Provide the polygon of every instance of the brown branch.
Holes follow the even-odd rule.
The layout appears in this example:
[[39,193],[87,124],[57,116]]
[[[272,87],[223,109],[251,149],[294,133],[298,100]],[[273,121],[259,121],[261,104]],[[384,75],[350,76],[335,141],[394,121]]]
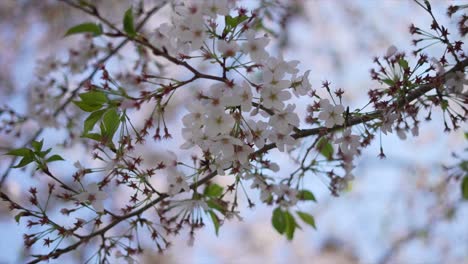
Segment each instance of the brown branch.
[[[54,256],[59,256],[77,248],[82,244],[97,236],[103,235],[106,232],[123,221],[132,217],[139,215],[160,202],[170,196],[163,192],[159,197],[131,213],[116,218],[116,220],[105,227],[86,236],[82,239],[74,244],[62,249],[58,249],[50,254]],[[364,123],[382,117],[383,111],[373,111],[363,115],[363,116],[351,118],[345,126],[352,126]],[[336,126],[330,129],[328,129],[323,127],[311,129],[304,129],[292,135],[295,139],[302,138],[318,134],[322,131],[331,132],[344,128],[344,126]],[[430,84],[425,84],[416,89],[411,92],[404,98],[401,100],[409,103],[435,88]],[[443,75],[440,77],[445,78],[450,74],[462,70],[468,66],[468,59],[466,59],[457,64]],[[206,183],[218,175],[217,172],[212,172],[189,187],[194,189]],[[253,155],[256,155],[264,153],[276,147],[276,146],[273,142],[254,152]],[[41,261],[41,257],[47,256],[46,254],[42,256],[37,256],[37,259],[28,263],[37,263]]]

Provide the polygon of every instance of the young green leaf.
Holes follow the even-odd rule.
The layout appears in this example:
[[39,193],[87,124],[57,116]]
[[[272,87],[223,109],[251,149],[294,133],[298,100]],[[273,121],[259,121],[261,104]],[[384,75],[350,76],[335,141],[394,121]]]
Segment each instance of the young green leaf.
[[130,8],[125,12],[123,22],[124,30],[130,37],[134,37],[136,34],[136,32],[134,26],[134,21],[132,8]]
[[92,139],[96,141],[101,141],[101,137],[102,138],[100,134],[96,133],[86,133],[88,134],[83,134],[82,136],[83,138],[87,138]]
[[34,141],[31,142],[32,147],[34,148],[35,152],[40,152],[42,150],[43,144],[43,140],[39,141],[32,140]]
[[299,211],[297,211],[297,213],[302,220],[303,221],[308,224],[312,226],[315,230],[316,229],[315,220],[313,216],[307,213]]
[[46,160],[46,162],[50,162],[59,161],[65,160],[59,155],[55,154],[56,155],[53,155]]
[[75,26],[69,29],[68,30],[65,35],[65,37],[70,35],[84,33],[91,33],[95,36],[101,35],[102,33],[102,28],[98,25],[94,23],[89,22],[87,23],[83,23]]
[[226,210],[223,206],[223,205],[218,202],[214,199],[211,199],[207,201],[206,202],[208,206],[209,207],[218,211],[224,215]]
[[316,202],[316,199],[313,193],[307,190],[300,190],[297,196],[298,199],[305,201],[309,200],[312,201]]
[[44,151],[41,151],[35,154],[38,156],[42,158],[43,158],[51,152],[52,148],[50,148]]
[[21,212],[15,215],[15,217],[14,217],[16,222],[19,224],[21,217],[22,217],[28,214],[29,213],[27,213],[23,211],[24,212]]
[[293,239],[295,230],[298,226],[293,216],[287,211],[285,211],[284,214],[286,221],[285,220],[286,224],[285,233],[288,240],[292,240]]
[[103,135],[107,136],[110,139],[112,139],[120,124],[120,117],[115,108],[110,108],[103,114],[102,121],[104,131],[101,131]]
[[90,91],[88,92],[79,94],[79,96],[83,102],[84,102],[89,105],[101,105],[101,106],[108,101],[105,93],[104,93],[100,91]]
[[32,153],[30,156],[24,156],[23,159],[16,165],[12,167],[14,168],[20,168],[25,166],[33,162],[34,161],[34,157]]
[[468,176],[465,176],[462,181],[461,186],[461,190],[463,199],[468,200]]
[[274,228],[278,231],[278,233],[282,234],[285,232],[286,228],[286,217],[283,211],[278,207],[273,211],[272,218],[272,224]]
[[468,160],[466,160],[462,161],[460,164],[459,162],[459,167],[464,171],[468,173]]
[[327,160],[331,160],[333,155],[333,147],[332,145],[326,137],[322,137],[317,143],[317,149]]
[[17,148],[19,149],[15,149],[11,150],[4,155],[19,156],[26,156],[31,155],[32,157],[33,153],[32,150],[31,150],[27,148]]
[[390,79],[385,79],[381,81],[390,86],[392,86],[394,85],[394,81]]
[[84,123],[84,129],[83,134],[86,134],[93,129],[96,123],[101,119],[103,115],[106,111],[106,109],[102,109],[91,113],[87,118]]
[[245,15],[237,16],[238,17],[234,17],[227,15],[229,16],[225,16],[225,24],[228,29],[231,29],[236,27],[241,23],[248,19],[249,17]]
[[224,188],[216,184],[210,184],[205,188],[204,193],[205,196],[214,197],[219,197],[222,193]]
[[103,106],[101,105],[91,105],[86,103],[82,101],[73,101],[73,103],[79,107],[82,110],[86,112],[93,112],[98,110]]
[[209,210],[208,213],[209,213],[213,223],[215,230],[216,235],[218,235],[219,231],[220,224],[218,218],[214,212],[212,211],[214,210]]
[[406,60],[402,58],[402,59],[399,60],[398,63],[403,69],[405,69],[409,68],[408,61],[406,61]]

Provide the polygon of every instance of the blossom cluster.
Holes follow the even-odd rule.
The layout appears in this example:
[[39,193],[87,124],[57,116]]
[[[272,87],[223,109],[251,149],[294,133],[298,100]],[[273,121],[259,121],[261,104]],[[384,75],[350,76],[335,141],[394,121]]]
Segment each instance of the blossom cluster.
[[[71,50],[67,63],[51,58],[47,60],[38,69],[38,79],[31,96],[32,118],[46,126],[59,127],[58,115],[72,101],[82,111],[84,124],[79,127],[83,138],[90,139],[93,158],[107,163],[104,168],[89,168],[76,161],[73,183],[65,183],[53,174],[46,163],[63,159],[57,155],[47,156],[50,150],[42,151],[42,142],[32,141],[32,148],[22,148],[10,151],[10,155],[24,158],[14,167],[23,167],[36,161],[37,170],[56,181],[61,190],[50,184],[47,202],[54,197],[74,204],[60,209],[61,213],[68,216],[82,208],[90,209],[94,216],[87,221],[79,217],[72,228],[59,227],[43,213],[36,189],[30,189],[30,203],[44,215],[33,214],[1,193],[3,198],[22,215],[40,218],[27,224],[31,227],[39,224],[52,226],[45,235],[56,234],[56,239],[46,238],[46,245],[70,235],[84,237],[73,232],[87,225],[93,225],[91,236],[103,235],[101,250],[109,250],[117,245],[107,246],[105,232],[121,221],[128,219],[132,226],[146,226],[160,251],[170,245],[165,235],[176,234],[186,225],[190,230],[190,242],[194,239],[195,230],[204,226],[204,213],[210,217],[217,231],[223,220],[239,216],[237,194],[241,187],[250,207],[255,206],[242,184],[247,181],[252,189],[258,189],[261,202],[276,206],[272,218],[274,228],[291,240],[298,225],[292,212],[300,201],[315,201],[314,195],[303,187],[304,177],[312,174],[328,177],[329,189],[335,195],[346,189],[352,179],[356,159],[377,135],[395,133],[404,140],[410,130],[413,136],[419,135],[420,109],[427,108],[430,116],[432,108],[439,107],[450,117],[454,130],[466,119],[466,112],[461,114],[454,111],[446,98],[461,101],[466,99],[466,58],[460,42],[443,42],[448,47],[442,58],[429,60],[426,54],[415,54],[419,56],[415,66],[411,66],[406,55],[392,45],[381,59],[374,59],[379,69],[371,71],[371,77],[381,84],[367,93],[374,111],[352,110],[344,105],[342,88],[331,92],[329,81],[323,83],[323,94],[312,88],[309,70],[301,73],[298,60],[288,60],[270,51],[271,36],[260,32],[259,10],[249,11],[231,0],[194,0],[190,1],[173,1],[170,20],[147,32],[135,27],[131,8],[124,14],[123,31],[108,21],[90,4],[80,8],[99,20],[105,26],[89,23],[74,31],[86,31],[111,38],[122,37],[136,45],[141,53],[136,68],[141,67],[141,74],[129,72],[114,79],[103,64],[96,65],[95,71],[73,92],[64,87],[61,94],[50,93],[47,86],[62,87],[49,72],[65,68],[73,75],[86,70],[97,55],[107,50],[95,45],[92,35],[87,35],[79,51]],[[155,141],[172,139],[164,115],[168,104],[182,86],[190,90],[189,99],[184,101],[184,114],[181,121],[183,142],[180,148],[191,152],[193,164],[185,163],[171,151],[167,159],[162,158],[145,164],[143,158],[133,151],[136,145],[143,145],[152,128]],[[192,78],[183,82],[146,67],[149,60],[162,58],[194,74]],[[289,154],[296,152],[303,155],[296,160],[299,168],[287,176],[280,176],[280,162],[270,161],[266,154],[273,149]],[[127,204],[120,209],[122,214],[112,213],[109,204],[114,193],[108,192],[112,182],[132,193]],[[151,105],[153,109],[141,127],[129,117],[129,111],[139,111],[143,105]],[[292,97],[308,99],[306,123],[314,128],[304,128]],[[217,74],[202,73],[193,63],[200,59],[209,63]],[[140,249],[127,246],[124,253],[118,249],[115,257],[129,260]],[[232,185],[222,186],[216,184],[217,175],[232,175]],[[158,224],[141,216],[148,208],[156,208]],[[304,222],[315,227],[313,216],[297,210],[296,215]],[[31,246],[37,239],[36,234],[26,235],[26,245]],[[457,66],[449,70],[446,54],[451,54]],[[102,180],[91,179],[86,175],[105,171]],[[153,180],[165,176],[166,188],[156,185]],[[107,227],[98,230],[106,215],[112,216]],[[433,29],[447,38],[444,28],[434,23]],[[68,111],[66,127],[72,127],[74,119]],[[131,227],[122,237],[131,243],[132,231]],[[42,257],[48,259],[64,253],[56,251]],[[148,85],[149,91],[136,89],[142,82]],[[95,72],[103,73],[99,81],[93,79]],[[415,35],[422,32],[414,26],[410,29]],[[436,95],[427,93],[436,86]],[[385,157],[381,146],[380,158]]]

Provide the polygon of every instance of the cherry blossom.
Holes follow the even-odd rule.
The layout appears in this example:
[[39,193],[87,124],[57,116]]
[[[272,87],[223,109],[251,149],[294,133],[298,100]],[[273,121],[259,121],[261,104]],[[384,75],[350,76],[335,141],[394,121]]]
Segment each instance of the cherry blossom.
[[346,155],[354,155],[358,153],[357,151],[359,146],[360,146],[360,140],[359,142],[360,137],[357,135],[353,135],[351,134],[352,132],[350,128],[348,128],[342,133],[342,137],[335,140],[335,144],[340,144],[340,148],[342,152]]
[[99,189],[99,187],[97,183],[91,183],[86,186],[86,187],[83,192],[79,193],[80,194],[75,195],[75,200],[76,198],[78,202],[83,203],[88,203],[92,205],[97,212],[103,212],[104,210],[103,201],[107,198],[107,194]]
[[168,194],[173,196],[177,194],[182,191],[189,191],[190,187],[187,182],[184,175],[179,171],[175,169],[169,169],[167,174],[168,190]]
[[233,41],[229,42],[228,42],[224,40],[220,40],[222,41],[218,41],[218,51],[221,52],[222,56],[225,57],[234,57],[236,54],[240,49],[240,48],[237,43]]
[[331,104],[330,103],[328,99],[324,99],[320,100],[320,108],[323,110],[319,113],[318,118],[324,121],[325,121],[325,125],[327,128],[331,128],[337,125],[343,125],[345,120],[344,120],[343,116],[344,108],[341,104],[335,106]]
[[250,55],[250,57],[254,62],[262,64],[260,63],[264,62],[268,57],[268,53],[265,51],[265,47],[269,44],[269,39],[265,37],[255,38],[256,32],[252,30],[250,30],[245,33],[245,36],[247,40],[247,42],[242,44],[242,49],[245,53]]
[[269,109],[283,109],[284,105],[284,101],[291,99],[291,95],[288,91],[275,88],[265,88],[261,90],[261,94],[263,106]]

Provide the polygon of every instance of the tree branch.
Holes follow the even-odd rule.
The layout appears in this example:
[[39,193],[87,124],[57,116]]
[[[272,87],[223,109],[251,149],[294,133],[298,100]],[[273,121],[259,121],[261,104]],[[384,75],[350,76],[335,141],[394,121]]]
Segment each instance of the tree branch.
[[[103,235],[106,232],[123,221],[135,216],[139,215],[160,202],[170,196],[163,192],[159,197],[153,200],[144,206],[128,214],[119,217],[107,226],[84,237],[79,241],[65,248],[53,251],[50,255],[58,257],[59,256],[77,248],[82,244],[97,236]],[[363,116],[351,118],[345,126],[352,126],[364,123],[381,117],[384,112],[380,110],[365,113]],[[304,129],[292,135],[293,138],[297,139],[319,134],[321,131],[332,132],[344,128],[344,126],[336,126],[330,129],[322,127],[311,129]],[[432,84],[423,84],[418,88],[409,93],[402,101],[409,103],[435,88]],[[445,79],[450,74],[455,72],[464,70],[468,65],[468,59],[465,59],[456,65],[440,77]],[[195,189],[211,180],[218,175],[217,172],[212,172],[189,187]],[[276,147],[276,146],[273,142],[254,152],[253,155],[256,155],[264,153]],[[41,261],[43,257],[50,256],[48,255],[40,255],[34,260],[28,263],[37,263]]]

